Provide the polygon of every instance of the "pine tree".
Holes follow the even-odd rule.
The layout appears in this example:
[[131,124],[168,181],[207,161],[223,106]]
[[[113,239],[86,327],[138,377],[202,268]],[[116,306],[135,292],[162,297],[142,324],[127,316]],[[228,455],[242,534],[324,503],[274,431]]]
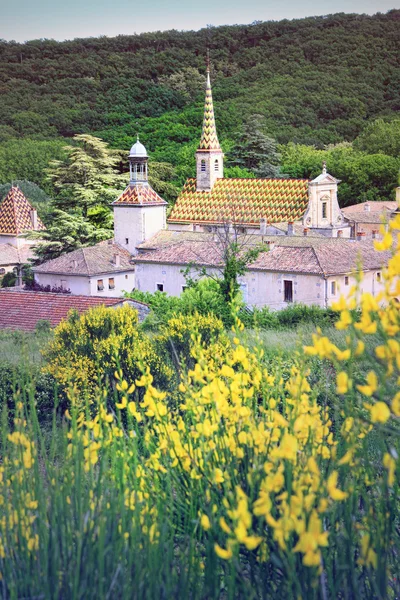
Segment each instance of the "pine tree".
[[279,172],[280,156],[277,150],[277,145],[276,141],[265,133],[265,118],[261,115],[256,114],[249,117],[237,142],[231,153],[230,162],[234,165],[248,169],[258,177],[280,177]]

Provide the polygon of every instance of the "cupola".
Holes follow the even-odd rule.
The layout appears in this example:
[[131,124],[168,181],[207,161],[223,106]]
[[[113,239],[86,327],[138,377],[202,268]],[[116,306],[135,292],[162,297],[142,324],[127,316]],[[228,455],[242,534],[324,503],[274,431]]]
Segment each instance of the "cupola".
[[148,184],[148,157],[147,152],[145,147],[139,140],[139,136],[137,136],[137,141],[131,148],[129,155],[130,171],[130,184]]

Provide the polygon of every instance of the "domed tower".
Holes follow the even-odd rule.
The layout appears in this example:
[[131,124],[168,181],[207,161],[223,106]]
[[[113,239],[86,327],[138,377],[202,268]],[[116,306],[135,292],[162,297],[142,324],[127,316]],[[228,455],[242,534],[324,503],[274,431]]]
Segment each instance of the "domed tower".
[[146,149],[137,136],[137,142],[132,146],[129,154],[130,174],[130,181],[128,186],[117,200],[113,202],[114,216],[114,236],[115,242],[126,248],[133,255],[137,253],[137,246],[158,232],[166,227],[166,211],[167,203],[153,190],[148,181],[148,157]]
[[137,139],[136,143],[132,146],[129,154],[130,172],[130,183],[133,184],[139,183],[148,185],[148,157],[146,149],[143,144],[139,140],[139,135],[137,135]]

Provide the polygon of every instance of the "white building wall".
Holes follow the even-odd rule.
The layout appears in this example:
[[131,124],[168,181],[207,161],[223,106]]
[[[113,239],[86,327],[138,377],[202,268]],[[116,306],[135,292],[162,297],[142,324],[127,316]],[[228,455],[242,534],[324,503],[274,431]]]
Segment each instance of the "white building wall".
[[[321,307],[330,306],[339,299],[341,294],[348,298],[352,286],[356,285],[356,278],[352,275],[339,275],[326,278],[318,275],[291,273],[281,273],[265,271],[248,271],[244,276],[239,278],[244,299],[247,305],[260,308],[267,305],[273,310],[281,310],[292,303],[285,301],[285,281],[292,282],[293,302],[309,305],[317,305]],[[154,292],[158,289],[157,285],[163,285],[163,291],[172,296],[180,296],[185,286],[185,279],[182,273],[183,267],[179,265],[168,265],[144,263],[138,263],[136,267],[136,288],[142,291]],[[381,271],[366,271],[361,284],[361,291],[370,293],[376,296],[384,287]],[[194,268],[190,275],[195,278],[197,272]],[[218,275],[217,271],[213,270],[214,275]]]
[[132,254],[137,254],[136,246],[148,239],[166,226],[166,208],[164,205],[158,206],[149,206],[134,205],[130,206],[114,206],[114,238],[116,242]]
[[[260,307],[268,305],[275,310],[283,308],[288,305],[284,298],[284,280],[291,281],[293,292],[293,302],[325,306],[325,287],[323,278],[319,276],[285,273],[276,273],[264,271],[249,271],[239,280],[246,303],[250,306]],[[142,291],[155,292],[158,284],[163,286],[163,291],[170,295],[179,296],[183,291],[185,284],[185,279],[182,273],[183,267],[179,265],[167,265],[144,263],[136,263],[136,288]],[[197,272],[194,268],[191,274],[194,278]],[[214,274],[218,273],[213,269]]]
[[[52,274],[35,273],[35,281],[41,285],[45,286],[58,287],[62,286],[66,289],[70,290],[72,294],[77,295],[113,297],[123,297],[125,291],[129,292],[133,290],[135,286],[135,274],[133,270],[127,272],[111,273],[93,276],[62,275]],[[103,283],[103,290],[98,290],[98,283],[101,279]],[[114,289],[110,289],[110,279],[114,278]]]

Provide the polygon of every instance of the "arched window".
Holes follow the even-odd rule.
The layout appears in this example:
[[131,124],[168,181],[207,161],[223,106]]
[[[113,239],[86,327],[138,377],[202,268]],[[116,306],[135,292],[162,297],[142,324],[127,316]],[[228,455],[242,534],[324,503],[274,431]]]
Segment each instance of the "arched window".
[[201,160],[201,172],[205,172],[206,170],[206,162],[205,160]]
[[219,170],[219,162],[217,158],[214,163],[214,168],[215,172],[218,172]]

